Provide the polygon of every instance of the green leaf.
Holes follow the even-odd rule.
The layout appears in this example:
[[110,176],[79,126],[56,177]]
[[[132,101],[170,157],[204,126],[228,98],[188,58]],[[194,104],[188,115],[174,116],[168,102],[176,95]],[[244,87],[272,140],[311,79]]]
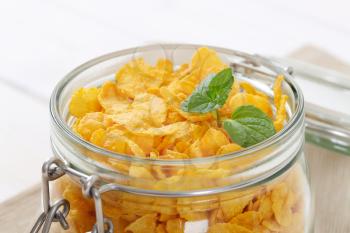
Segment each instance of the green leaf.
[[209,75],[205,80],[201,82],[190,96],[182,103],[181,108],[184,112],[204,113],[211,112],[223,106],[231,90],[234,79],[231,68],[227,68],[214,75]]
[[224,121],[223,126],[229,135],[232,140],[238,144],[243,147],[248,147],[256,144],[261,142],[275,134],[275,129],[272,120],[263,112],[259,109],[251,105],[245,105],[236,109],[232,115],[232,119],[228,119]]

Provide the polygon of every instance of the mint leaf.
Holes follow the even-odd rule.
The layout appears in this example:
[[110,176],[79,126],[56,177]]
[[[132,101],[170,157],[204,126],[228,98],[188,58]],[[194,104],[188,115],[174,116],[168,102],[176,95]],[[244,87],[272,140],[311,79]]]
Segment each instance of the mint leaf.
[[210,112],[211,110],[216,108],[216,103],[212,102],[210,98],[207,95],[200,92],[196,92],[198,91],[196,89],[195,92],[188,98],[182,103],[181,108],[183,111],[188,112],[196,112],[201,113]]
[[208,77],[200,83],[194,91],[181,105],[181,109],[186,112],[203,113],[211,112],[223,106],[231,90],[234,79],[231,68],[227,68],[214,75],[208,75]]
[[238,144],[243,147],[248,147],[256,144],[261,142],[275,134],[275,129],[272,121],[264,112],[257,108],[251,105],[246,105],[238,108],[235,111],[232,115],[232,119],[228,119],[224,121],[223,126],[226,131],[229,135],[232,140]]
[[216,101],[220,106],[224,105],[227,99],[232,87],[234,80],[232,73],[232,69],[231,68],[227,68],[218,73],[216,76],[214,76],[209,84],[209,90],[208,94],[211,99]]

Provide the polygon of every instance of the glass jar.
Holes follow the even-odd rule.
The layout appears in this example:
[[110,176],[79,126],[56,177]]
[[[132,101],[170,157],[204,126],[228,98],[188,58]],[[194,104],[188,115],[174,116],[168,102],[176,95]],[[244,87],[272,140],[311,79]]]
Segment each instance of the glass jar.
[[[67,232],[88,232],[94,228],[96,233],[108,228],[110,232],[155,233],[178,233],[273,232],[312,232],[313,218],[308,172],[303,150],[304,140],[304,106],[302,93],[291,75],[290,69],[284,69],[261,57],[227,49],[212,47],[226,63],[233,67],[236,80],[248,82],[273,99],[272,85],[277,75],[284,75],[283,93],[289,96],[287,106],[288,122],[283,129],[270,138],[263,142],[235,153],[210,157],[181,160],[167,160],[147,159],[114,153],[98,147],[82,139],[70,130],[75,118],[69,114],[68,106],[71,95],[77,88],[98,86],[107,80],[114,79],[115,73],[124,63],[140,55],[151,62],[156,58],[165,57],[173,61],[175,66],[188,61],[198,45],[190,45],[166,44],[168,45],[153,45],[116,52],[99,57],[80,66],[67,75],[57,86],[52,95],[50,105],[52,125],[51,140],[56,163],[64,171],[65,175],[55,180],[50,190],[54,199],[65,198],[70,204],[70,211],[67,217],[70,228]],[[56,232],[64,232],[57,223]]]

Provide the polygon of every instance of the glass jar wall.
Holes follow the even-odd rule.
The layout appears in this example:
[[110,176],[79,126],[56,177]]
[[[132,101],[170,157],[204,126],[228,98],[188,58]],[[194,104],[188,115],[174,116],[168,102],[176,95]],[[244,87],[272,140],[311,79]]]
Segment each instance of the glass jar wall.
[[[129,232],[136,233],[149,232],[162,233],[189,232],[193,233],[258,232],[311,232],[313,219],[307,168],[303,154],[304,132],[304,115],[302,94],[289,73],[277,66],[262,58],[222,48],[214,48],[225,62],[234,68],[236,80],[248,82],[273,99],[271,87],[277,75],[284,74],[283,92],[289,97],[287,109],[289,118],[285,128],[264,142],[235,153],[210,157],[181,160],[169,160],[147,159],[118,154],[97,147],[75,135],[70,129],[75,119],[69,115],[68,104],[73,91],[80,87],[98,86],[105,81],[114,78],[114,73],[128,60],[141,56],[152,62],[153,58],[165,57],[172,60],[174,64],[181,64],[189,58],[198,46],[194,45],[153,45],[113,53],[95,59],[77,68],[59,83],[52,96],[51,103],[52,129],[52,146],[55,156],[64,162],[67,166],[81,174],[99,176],[97,187],[102,193],[104,215],[113,221],[114,232]],[[81,185],[77,176],[68,174],[55,182],[52,188],[57,198],[65,198],[70,202],[71,210],[68,216],[70,227],[69,232],[90,232],[96,222],[94,200],[83,197]]]

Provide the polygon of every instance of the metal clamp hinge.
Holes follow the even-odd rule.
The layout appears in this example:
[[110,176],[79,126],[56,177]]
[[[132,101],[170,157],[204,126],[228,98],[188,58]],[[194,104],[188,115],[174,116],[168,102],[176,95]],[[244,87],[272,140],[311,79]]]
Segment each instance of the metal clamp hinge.
[[114,231],[114,227],[112,221],[109,219],[104,217],[103,212],[101,194],[98,188],[94,187],[94,186],[99,179],[99,177],[95,175],[93,175],[86,178],[84,178],[80,180],[83,185],[82,190],[84,196],[95,199],[94,200],[96,217],[96,223],[93,228],[91,232],[92,233],[113,233]]
[[99,178],[97,175],[88,176],[84,174],[78,174],[73,170],[65,166],[61,160],[53,158],[43,164],[42,169],[42,198],[44,211],[38,218],[30,232],[31,233],[49,233],[52,222],[59,222],[64,231],[68,229],[69,225],[66,219],[70,209],[70,203],[65,199],[61,199],[51,205],[50,197],[49,182],[57,179],[67,173],[76,177],[79,177],[82,185],[82,192],[85,197],[93,198],[95,205],[96,219],[96,223],[93,227],[91,233],[114,233],[114,227],[111,220],[104,217],[103,212],[101,194],[99,190],[95,185]]
[[52,222],[59,222],[63,229],[68,229],[69,227],[68,222],[65,220],[69,212],[70,206],[68,201],[64,199],[59,200],[52,205],[50,199],[49,182],[57,179],[65,174],[64,170],[62,168],[62,161],[55,159],[51,159],[43,164],[42,169],[42,198],[44,211],[39,217],[30,232],[31,233],[37,233],[41,231],[43,233],[48,233],[50,230]]

